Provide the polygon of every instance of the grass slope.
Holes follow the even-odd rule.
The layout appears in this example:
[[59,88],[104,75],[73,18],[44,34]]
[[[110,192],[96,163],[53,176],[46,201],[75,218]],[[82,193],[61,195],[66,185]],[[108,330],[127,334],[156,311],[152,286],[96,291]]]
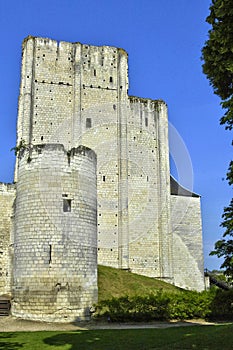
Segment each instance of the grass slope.
[[138,295],[144,296],[162,289],[168,292],[179,292],[180,289],[172,285],[159,280],[154,278],[151,278],[121,270],[114,268],[98,265],[98,277],[99,297],[99,301],[109,299],[113,297],[119,297],[127,295],[129,296]]

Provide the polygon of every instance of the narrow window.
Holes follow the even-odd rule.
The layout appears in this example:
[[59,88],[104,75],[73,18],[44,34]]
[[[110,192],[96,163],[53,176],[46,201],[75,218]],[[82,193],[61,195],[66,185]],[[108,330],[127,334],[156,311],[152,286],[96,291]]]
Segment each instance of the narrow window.
[[63,198],[63,212],[71,212],[71,199]]
[[145,126],[148,127],[148,118],[146,116],[145,121]]
[[52,260],[52,246],[53,245],[49,244],[49,264],[51,264]]
[[91,118],[86,118],[86,128],[91,128],[92,124],[92,122]]
[[94,76],[96,76],[96,69],[94,69]]
[[43,141],[43,136],[41,136],[41,141]]
[[113,78],[110,76],[109,82],[112,83],[113,82]]
[[104,175],[103,177],[103,181],[104,183],[106,179]]

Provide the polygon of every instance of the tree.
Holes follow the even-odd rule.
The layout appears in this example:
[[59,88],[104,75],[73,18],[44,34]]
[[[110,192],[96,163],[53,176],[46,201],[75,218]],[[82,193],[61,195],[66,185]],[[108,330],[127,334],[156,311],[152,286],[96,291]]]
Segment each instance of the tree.
[[[224,258],[224,262],[220,267],[225,269],[224,274],[233,278],[233,198],[229,206],[224,208],[224,214],[221,216],[225,219],[224,220],[221,225],[221,226],[225,228],[226,230],[223,235],[223,239],[219,240],[215,243],[215,250],[210,253],[210,255],[217,255],[219,258],[222,257]],[[225,237],[230,237],[226,240]]]
[[[233,0],[212,0],[212,3],[210,7],[210,13],[206,20],[211,26],[211,28],[208,32],[209,36],[202,50],[202,59],[204,60],[203,69],[213,88],[215,94],[216,94],[222,99],[221,104],[225,112],[220,120],[220,124],[225,125],[225,129],[232,130],[233,126]],[[221,267],[225,269],[225,274],[230,275],[233,279],[233,199],[232,199],[229,206],[224,208],[224,212],[222,216],[223,220],[221,225],[225,230],[225,232],[222,239],[216,242],[214,250],[209,255],[216,255],[225,259]],[[233,162],[231,159],[227,175],[227,179],[230,186],[233,185]]]
[[212,27],[209,31],[209,38],[206,42],[202,50],[202,59],[204,60],[203,71],[207,76],[214,90],[214,93],[218,95],[222,100],[221,104],[226,111],[220,122],[221,124],[225,124],[226,129],[232,129],[233,125],[233,0],[212,0],[212,4],[210,7],[210,15],[205,19]]

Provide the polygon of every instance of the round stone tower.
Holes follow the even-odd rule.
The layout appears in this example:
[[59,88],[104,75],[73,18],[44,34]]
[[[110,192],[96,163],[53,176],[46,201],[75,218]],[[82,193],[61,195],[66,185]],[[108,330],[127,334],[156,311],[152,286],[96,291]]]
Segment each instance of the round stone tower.
[[97,302],[97,234],[96,215],[97,209],[96,186],[96,154],[88,148],[81,146],[74,148],[67,152],[61,144],[36,145],[30,149],[25,148],[20,151],[18,165],[18,173],[17,194],[15,210],[13,291],[12,314],[18,317],[36,320],[70,322],[70,321],[88,319],[90,315],[90,307]]

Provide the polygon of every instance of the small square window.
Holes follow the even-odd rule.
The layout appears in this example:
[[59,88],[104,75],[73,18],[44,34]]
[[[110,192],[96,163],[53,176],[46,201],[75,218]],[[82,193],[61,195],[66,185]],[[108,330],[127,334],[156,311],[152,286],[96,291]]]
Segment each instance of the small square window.
[[63,198],[63,212],[71,212],[71,199]]
[[91,128],[92,126],[92,122],[91,118],[86,118],[86,128]]

